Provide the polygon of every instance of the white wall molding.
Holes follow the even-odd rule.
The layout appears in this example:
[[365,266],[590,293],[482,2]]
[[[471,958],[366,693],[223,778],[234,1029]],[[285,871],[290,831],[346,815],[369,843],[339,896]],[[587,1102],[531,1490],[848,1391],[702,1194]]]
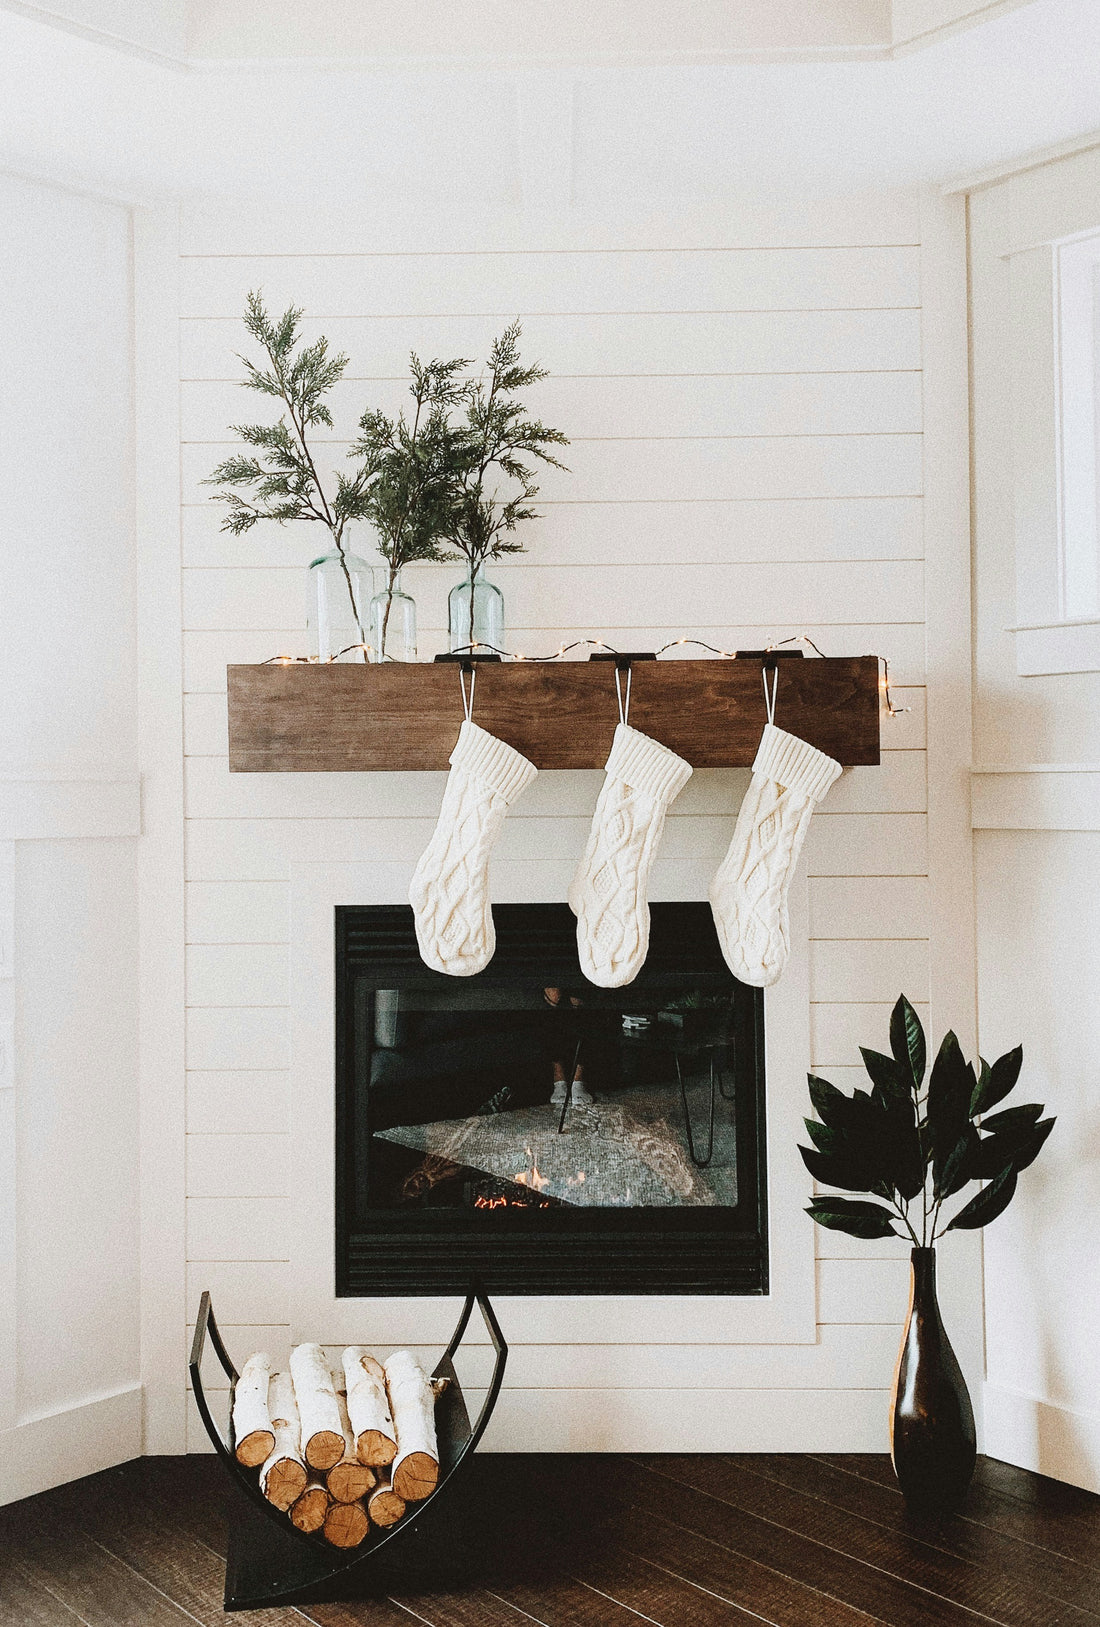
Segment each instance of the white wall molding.
[[1017,626],[1009,630],[1015,634],[1017,671],[1020,676],[1038,676],[1085,672],[1100,672],[1100,620],[1077,620]]
[[13,776],[0,777],[0,842],[23,840],[98,839],[141,835],[141,788],[139,776],[132,775],[118,778]]
[[147,1453],[172,1453],[186,1450],[186,1424],[179,1331],[185,1315],[185,941],[180,532],[178,453],[178,212],[173,208],[136,213],[134,229],[135,379],[137,466],[138,737],[145,784],[145,834],[139,850],[139,919],[140,941],[139,1028],[141,1155],[141,1339],[146,1408],[144,1444]]
[[1093,131],[1053,144],[955,178],[944,184],[942,188],[944,195],[969,194],[1068,158],[1100,148],[1100,131]]
[[75,1480],[140,1455],[142,1448],[142,1393],[140,1385],[134,1383],[43,1415],[26,1419],[0,1431],[0,1505],[34,1495],[49,1488]]
[[1100,1411],[1089,1411],[1060,1404],[995,1383],[985,1383],[984,1392],[986,1427],[986,1449],[990,1454],[1027,1469],[1100,1493]]
[[1100,764],[1041,764],[1033,765],[978,767],[971,775],[971,821],[973,830],[1100,831]]

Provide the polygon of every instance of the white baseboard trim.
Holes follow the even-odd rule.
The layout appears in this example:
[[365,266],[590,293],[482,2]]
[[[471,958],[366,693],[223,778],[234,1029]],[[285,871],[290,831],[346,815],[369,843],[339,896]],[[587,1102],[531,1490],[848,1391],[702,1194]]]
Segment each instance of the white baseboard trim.
[[985,1450],[990,1456],[1100,1494],[1100,1413],[1069,1407],[989,1382],[984,1387]]
[[21,1499],[139,1456],[142,1451],[142,1386],[136,1383],[27,1421],[0,1432],[0,1505]]

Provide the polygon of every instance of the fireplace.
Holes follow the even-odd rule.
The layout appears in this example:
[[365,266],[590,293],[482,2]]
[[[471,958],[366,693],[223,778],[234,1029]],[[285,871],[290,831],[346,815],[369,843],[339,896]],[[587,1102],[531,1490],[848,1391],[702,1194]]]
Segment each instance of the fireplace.
[[428,1295],[464,1291],[475,1279],[491,1292],[514,1294],[767,1294],[763,993],[737,983],[724,965],[706,903],[654,903],[649,956],[636,982],[619,991],[596,990],[578,971],[574,919],[564,903],[495,905],[497,952],[486,971],[469,979],[447,978],[424,967],[417,952],[410,909],[386,904],[337,907],[335,919],[336,1095],[336,1295]]

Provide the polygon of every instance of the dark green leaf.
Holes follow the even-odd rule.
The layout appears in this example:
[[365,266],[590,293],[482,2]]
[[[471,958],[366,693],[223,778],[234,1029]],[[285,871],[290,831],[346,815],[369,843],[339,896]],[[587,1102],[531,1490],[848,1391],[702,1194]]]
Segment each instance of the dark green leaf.
[[830,1229],[835,1229],[863,1239],[875,1239],[901,1235],[895,1230],[891,1213],[876,1203],[825,1196],[814,1198],[806,1211],[815,1222]]
[[971,1124],[967,1124],[955,1146],[944,1160],[935,1189],[936,1197],[949,1197],[959,1191],[976,1172],[973,1166],[979,1143],[978,1133]]
[[986,1179],[991,1178],[1004,1167],[1011,1167],[1018,1173],[1033,1163],[1056,1122],[1051,1118],[1032,1124],[1017,1124],[998,1133],[982,1138],[971,1172],[977,1178]]
[[843,1132],[819,1123],[811,1119],[805,1119],[804,1124],[811,1139],[818,1150],[827,1154],[844,1153],[847,1149],[847,1138]]
[[1044,1110],[1043,1104],[1023,1104],[983,1119],[981,1127],[984,1133],[990,1134],[1026,1132],[1038,1121]]
[[1016,1085],[1022,1066],[1022,1047],[1017,1047],[996,1060],[980,1080],[973,1094],[969,1110],[972,1117],[986,1112],[1007,1096]]
[[925,1144],[931,1153],[935,1186],[938,1191],[944,1187],[944,1166],[956,1147],[969,1121],[969,1106],[975,1086],[973,1068],[964,1059],[955,1034],[949,1031],[942,1041],[931,1071],[928,1090]]
[[891,1048],[896,1064],[905,1071],[907,1080],[911,1077],[913,1093],[919,1092],[923,1081],[926,1067],[926,1048],[924,1032],[918,1016],[906,997],[901,994],[893,1009],[890,1021],[890,1036]]
[[1007,1208],[1015,1192],[1018,1172],[1011,1166],[1002,1170],[989,1184],[964,1206],[945,1229],[977,1229],[984,1226],[996,1218]]
[[809,1074],[808,1079],[809,1094],[813,1107],[819,1118],[826,1125],[837,1123],[843,1115],[847,1104],[847,1099],[841,1091],[825,1079]]
[[910,1097],[911,1089],[909,1068],[901,1068],[894,1058],[865,1047],[860,1048],[867,1072],[873,1082],[875,1094],[882,1102],[898,1096]]
[[864,1192],[875,1190],[878,1184],[877,1171],[860,1166],[853,1158],[840,1155],[828,1155],[813,1149],[799,1146],[799,1151],[806,1167],[814,1178],[823,1184],[847,1190]]

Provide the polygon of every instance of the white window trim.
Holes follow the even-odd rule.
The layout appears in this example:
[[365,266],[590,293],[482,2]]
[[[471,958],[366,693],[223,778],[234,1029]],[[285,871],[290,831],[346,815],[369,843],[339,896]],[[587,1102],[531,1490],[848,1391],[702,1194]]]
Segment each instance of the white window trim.
[[[1012,381],[1013,494],[1016,553],[1016,663],[1019,676],[1100,671],[1100,530],[1096,436],[1096,323],[1092,308],[1095,268],[1100,267],[1100,230],[1096,228],[1010,254]],[[1072,343],[1063,344],[1063,332],[1071,319],[1075,329]]]

